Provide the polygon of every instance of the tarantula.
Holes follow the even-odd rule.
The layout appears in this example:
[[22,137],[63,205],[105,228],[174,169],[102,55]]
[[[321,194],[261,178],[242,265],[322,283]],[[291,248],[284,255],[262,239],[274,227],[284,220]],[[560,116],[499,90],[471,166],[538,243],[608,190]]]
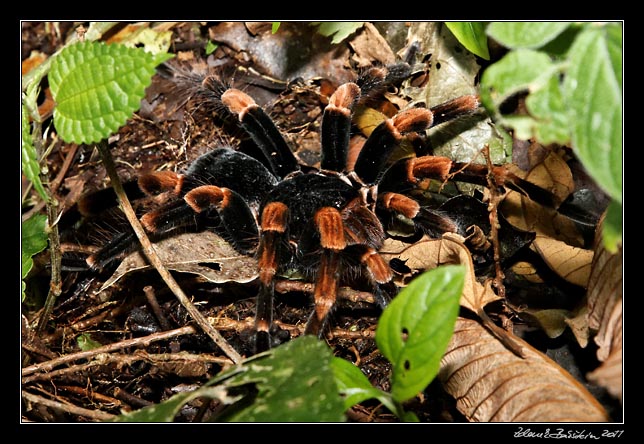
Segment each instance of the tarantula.
[[[366,278],[376,301],[383,308],[396,293],[391,266],[378,254],[393,216],[403,216],[419,232],[436,236],[448,231],[459,231],[458,222],[439,212],[423,206],[408,194],[423,179],[462,180],[486,185],[487,168],[483,165],[457,163],[445,157],[425,156],[406,158],[391,163],[390,157],[406,134],[423,132],[434,124],[477,109],[480,105],[476,96],[460,97],[432,109],[413,108],[402,111],[378,125],[356,155],[350,149],[353,107],[364,97],[407,78],[411,71],[408,64],[402,63],[387,67],[371,68],[355,81],[343,84],[332,94],[324,111],[321,126],[321,164],[317,171],[303,171],[286,141],[268,114],[244,91],[228,87],[214,75],[200,76],[174,69],[176,80],[213,105],[219,114],[232,115],[262,153],[257,158],[227,146],[220,146],[197,158],[183,174],[164,171],[142,175],[137,182],[141,190],[151,195],[170,190],[177,198],[143,215],[140,220],[147,232],[158,234],[194,224],[197,218],[217,219],[217,230],[242,254],[257,255],[259,270],[259,288],[256,307],[256,351],[270,349],[275,278],[287,270],[297,270],[314,283],[314,309],[305,327],[305,334],[321,335],[335,303],[339,285],[348,277],[360,275]],[[123,233],[86,260],[92,269],[102,268],[133,243],[134,233]],[[536,187],[522,180],[502,167],[494,167],[491,172],[498,186],[505,186],[526,193],[533,193]]]

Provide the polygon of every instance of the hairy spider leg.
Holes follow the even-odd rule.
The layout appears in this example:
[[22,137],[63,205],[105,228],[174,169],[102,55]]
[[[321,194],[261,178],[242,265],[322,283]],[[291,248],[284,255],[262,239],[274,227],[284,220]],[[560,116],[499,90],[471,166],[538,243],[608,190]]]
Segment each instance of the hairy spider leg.
[[330,98],[329,102],[324,111],[320,132],[321,142],[321,169],[339,172],[343,172],[346,168],[352,121],[351,114],[351,110],[353,105],[360,95],[360,89],[356,83],[345,83],[337,88]]
[[288,240],[288,226],[290,214],[288,206],[281,202],[270,202],[263,209],[261,216],[261,235],[258,250],[258,261],[260,288],[257,297],[255,325],[256,335],[256,352],[266,351],[271,347],[270,334],[270,329],[272,325],[274,289],[274,278],[280,266],[280,258],[285,257],[282,250],[286,247]]
[[421,108],[412,108],[401,112],[393,117],[382,122],[375,128],[362,147],[354,166],[354,171],[366,184],[375,184],[379,180],[387,165],[391,156],[400,143],[405,134],[424,130],[430,127],[433,121],[433,115],[431,111]]
[[315,308],[306,325],[305,334],[319,335],[323,330],[328,315],[335,304],[339,284],[341,264],[340,259],[340,254],[347,244],[345,238],[342,216],[339,210],[333,207],[322,207],[315,213],[313,221],[319,235],[322,251],[315,284],[314,296]]
[[262,152],[270,166],[271,171],[277,176],[281,178],[299,169],[297,161],[291,150],[273,121],[259,105],[248,94],[236,89],[229,89],[221,95],[221,102],[227,107],[229,111],[237,116],[242,127]]
[[525,195],[536,202],[551,208],[555,207],[556,198],[552,193],[516,175],[503,166],[493,166],[489,171],[487,165],[479,164],[455,162],[446,157],[428,156],[422,156],[417,158],[404,159],[400,162],[403,175],[397,177],[405,177],[408,182],[414,184],[423,178],[438,179],[444,181],[452,180],[461,181],[484,186],[488,186],[488,176],[499,187],[506,187]]
[[[192,191],[206,185],[214,185],[218,187],[233,190],[235,194],[225,201],[224,207],[211,206],[212,211],[206,211],[206,203],[202,204],[200,198],[204,198],[198,190],[191,197],[172,200],[158,209],[148,212],[141,217],[141,223],[148,233],[162,235],[178,228],[196,227],[200,218],[218,217],[221,227],[218,232],[243,254],[249,253],[257,246],[258,238],[257,224],[255,216],[260,203],[278,181],[262,163],[250,156],[227,147],[220,147],[206,153],[195,160],[183,175],[169,171],[155,172],[142,175],[139,179],[139,187],[147,194],[157,194],[169,190],[173,195],[186,196]],[[122,254],[136,249],[138,245],[135,234],[131,229],[112,239],[97,252],[85,260],[92,269],[102,269]],[[237,216],[243,223],[238,226],[231,222]],[[206,201],[217,198],[205,197]],[[249,210],[253,216],[248,215]]]
[[233,190],[212,185],[203,185],[191,190],[184,196],[184,200],[195,213],[199,213],[214,210],[218,213],[223,230],[222,235],[231,242],[236,250],[243,254],[253,253],[256,249],[259,237],[259,233],[254,214],[242,196]]

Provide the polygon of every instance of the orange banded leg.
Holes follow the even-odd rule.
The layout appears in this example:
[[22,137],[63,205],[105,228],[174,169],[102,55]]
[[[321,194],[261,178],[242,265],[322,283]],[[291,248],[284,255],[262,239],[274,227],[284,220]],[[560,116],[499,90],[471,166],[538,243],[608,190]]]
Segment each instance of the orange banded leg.
[[158,171],[160,172],[147,173],[139,177],[138,182],[139,188],[149,195],[154,195],[169,191],[176,195],[180,194],[184,181],[184,175],[169,171]]
[[228,109],[238,117],[240,124],[263,153],[272,170],[277,176],[282,177],[298,169],[297,161],[283,137],[271,119],[261,107],[248,94],[236,89],[230,89],[221,94],[221,101]]
[[446,232],[458,232],[458,226],[456,222],[439,211],[427,208],[421,207],[417,201],[402,194],[390,192],[379,194],[378,201],[378,207],[401,214],[414,222],[416,229],[433,236],[440,236]]
[[346,248],[345,231],[341,213],[334,207],[322,207],[315,214],[314,221],[320,236],[320,244],[323,249],[316,279],[314,295],[315,308],[308,321],[305,330],[305,334],[320,335],[323,331],[328,316],[336,301],[340,275],[340,252]]
[[487,165],[481,164],[452,162],[449,158],[433,156],[424,156],[416,158],[406,159],[407,180],[412,183],[416,183],[420,178],[433,178],[445,181],[452,180],[461,181],[484,186],[488,186],[488,174],[492,174],[492,178],[497,187],[505,186],[512,190],[522,193],[538,203],[551,207],[555,206],[556,199],[553,194],[517,176],[502,166],[493,166],[489,172]]
[[329,102],[325,109],[320,131],[322,152],[321,155],[321,169],[330,170],[341,172],[345,170],[347,166],[347,159],[352,123],[351,108],[360,95],[360,88],[354,83],[346,83],[337,88],[333,95],[330,97]]
[[361,255],[361,261],[365,267],[373,284],[373,291],[374,297],[379,306],[383,308],[388,304],[390,297],[396,293],[396,288],[392,281],[393,277],[393,273],[390,267],[374,248],[369,248]]
[[289,214],[288,207],[280,202],[271,202],[265,206],[261,216],[261,227],[262,235],[258,252],[258,260],[260,287],[257,298],[255,323],[256,337],[256,351],[261,352],[270,349],[270,331],[273,315],[274,279],[278,269],[280,258],[283,253],[281,250],[286,243],[286,234]]
[[191,190],[184,196],[184,200],[194,213],[200,213],[215,209],[219,216],[227,238],[239,252],[247,254],[255,251],[259,234],[256,221],[252,211],[241,195],[230,189],[211,185],[204,185]]
[[366,183],[375,183],[384,170],[389,161],[391,155],[400,143],[404,134],[414,132],[422,131],[432,126],[433,122],[433,114],[430,110],[421,108],[413,108],[400,112],[395,116],[380,123],[373,131],[363,146],[359,154],[354,167],[355,173]]

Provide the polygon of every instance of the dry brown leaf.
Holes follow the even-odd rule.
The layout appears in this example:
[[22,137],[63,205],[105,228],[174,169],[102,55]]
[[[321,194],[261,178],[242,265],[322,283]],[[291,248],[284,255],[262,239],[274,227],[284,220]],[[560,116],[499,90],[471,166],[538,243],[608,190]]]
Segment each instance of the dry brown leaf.
[[[622,397],[622,318],[623,303],[622,274],[622,247],[613,255],[605,249],[599,234],[595,241],[595,255],[589,280],[587,292],[588,316],[588,325],[591,330],[597,332],[593,340],[598,345],[597,358],[604,364],[587,376],[594,381],[604,387],[621,401]],[[599,223],[597,233],[601,233],[603,218]]]
[[425,270],[432,269],[444,264],[461,264],[466,266],[466,275],[463,292],[460,303],[464,307],[476,313],[480,312],[489,303],[501,299],[489,286],[485,286],[478,282],[475,274],[471,255],[468,249],[463,243],[463,237],[453,233],[447,233],[440,239],[425,238],[411,245],[391,239],[387,240],[380,253],[386,261],[396,258],[404,262],[406,266],[414,270]]
[[576,380],[552,360],[517,337],[513,340],[522,345],[525,358],[521,358],[508,350],[486,329],[473,319],[457,318],[454,334],[442,359],[438,377],[448,393],[455,397],[458,410],[471,422],[609,422],[609,416],[600,403]]
[[548,237],[537,235],[532,244],[551,270],[562,278],[571,283],[586,288],[590,273],[593,255],[593,251],[569,245],[562,241]]
[[[583,247],[583,238],[577,229],[574,222],[569,218],[559,214],[555,209],[545,207],[531,200],[518,192],[510,191],[501,206],[502,213],[511,224],[520,229],[528,231],[533,231],[540,235],[564,241],[566,244],[579,247]],[[513,168],[513,172],[519,176],[553,193],[559,202],[563,202],[574,189],[574,183],[571,171],[564,159],[556,151],[550,151],[542,162],[536,165],[526,174],[517,168]]]
[[549,309],[535,310],[527,309],[520,312],[523,314],[527,314],[533,317],[539,324],[548,337],[553,338],[559,337],[565,330],[567,326],[566,320],[571,316],[570,311],[563,309]]
[[611,350],[611,354],[607,358],[597,369],[587,374],[587,377],[589,381],[605,388],[612,395],[622,403],[623,389],[622,390],[623,381],[623,372],[622,349],[620,342],[619,347],[615,347]]
[[[164,265],[170,270],[200,275],[208,281],[217,283],[232,282],[246,283],[254,280],[258,275],[258,268],[257,261],[252,257],[244,256],[235,251],[227,242],[217,235],[208,231],[197,233],[184,233],[160,241],[154,244],[156,251]],[[134,252],[125,258],[111,277],[106,281],[101,290],[109,287],[126,274],[151,268],[142,253]]]
[[360,31],[348,42],[354,51],[354,53],[351,58],[356,64],[356,67],[361,68],[377,65],[387,65],[395,62],[396,57],[389,45],[372,23],[365,22]]
[[529,282],[537,284],[540,284],[544,282],[542,278],[539,275],[536,269],[531,263],[523,261],[519,261],[511,266],[513,272],[517,275]]
[[588,310],[586,305],[582,305],[577,311],[573,317],[567,318],[565,322],[569,327],[574,335],[579,345],[583,348],[587,346],[590,334],[588,326]]

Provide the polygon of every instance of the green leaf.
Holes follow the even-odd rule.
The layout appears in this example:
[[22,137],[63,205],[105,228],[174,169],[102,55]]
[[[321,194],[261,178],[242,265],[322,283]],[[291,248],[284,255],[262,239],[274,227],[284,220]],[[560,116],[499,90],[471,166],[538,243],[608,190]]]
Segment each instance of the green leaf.
[[231,409],[215,420],[219,421],[242,422],[340,422],[345,420],[343,401],[339,393],[331,367],[332,353],[327,344],[312,336],[302,336],[265,353],[254,356],[217,376],[195,391],[176,395],[160,404],[147,407],[114,419],[120,422],[171,422],[183,405],[193,399],[200,397],[216,399]]
[[602,235],[604,246],[609,253],[616,253],[622,242],[623,210],[621,205],[614,201],[609,204],[603,224]]
[[217,49],[218,45],[210,40],[208,40],[205,50],[206,54],[209,55],[211,54]]
[[563,89],[564,98],[569,110],[572,129],[572,145],[576,155],[589,173],[602,189],[618,203],[622,204],[622,92],[621,88],[622,66],[621,56],[616,54],[621,48],[621,32],[617,33],[612,26],[600,28],[588,28],[579,35],[570,50],[569,67],[564,80]]
[[512,49],[521,48],[540,48],[553,40],[568,28],[572,24],[569,22],[491,22],[487,28],[487,34],[492,38],[502,45]]
[[331,364],[333,356],[329,347],[322,341],[306,334],[272,350],[266,357],[246,363],[247,370],[230,379],[227,383],[228,387],[254,385],[258,393],[253,403],[228,419],[230,421],[255,422],[337,422],[344,421],[344,403],[339,394]]
[[341,42],[346,38],[364,25],[364,22],[315,22],[311,25],[317,25],[319,34],[329,37],[333,36],[332,43],[337,44]]
[[34,187],[43,200],[50,201],[40,179],[40,168],[38,156],[35,148],[33,144],[29,122],[29,117],[27,108],[23,104],[22,109],[22,122],[21,129],[22,137],[21,141],[22,161],[22,169],[27,179],[33,183]]
[[273,22],[272,25],[271,30],[272,34],[276,34],[279,29],[281,22]]
[[485,32],[486,23],[482,22],[445,22],[446,25],[464,47],[474,54],[484,59],[489,60],[490,58],[487,40],[487,36]]
[[490,66],[483,74],[481,80],[481,99],[483,104],[492,115],[497,115],[499,106],[512,95],[524,91],[535,91],[547,85],[550,78],[559,68],[553,63],[548,55],[542,52],[526,49],[521,49],[507,53],[502,59]]
[[54,125],[63,140],[76,143],[94,143],[106,138],[118,130],[138,108],[158,64],[174,56],[166,53],[152,54],[138,48],[131,48],[118,44],[107,45],[103,43],[85,42],[66,47],[53,61],[48,77],[51,91],[57,105],[54,110]]
[[398,408],[392,400],[391,395],[372,386],[368,379],[359,368],[348,361],[335,356],[331,362],[331,366],[335,376],[339,392],[344,398],[344,408],[346,410],[359,403],[369,399],[377,399],[393,413],[398,414]]
[[224,388],[220,387],[202,387],[193,391],[179,393],[158,404],[156,404],[131,412],[117,416],[108,422],[156,423],[165,422],[172,422],[177,414],[185,404],[197,398],[204,398],[215,399],[226,405],[230,405],[240,400],[242,396],[229,396]]
[[21,232],[21,245],[23,289],[22,296],[23,302],[25,298],[25,285],[24,280],[33,267],[33,262],[32,257],[46,248],[48,244],[48,236],[46,231],[47,217],[41,214],[36,214],[22,223]]
[[77,343],[79,348],[83,351],[87,351],[98,348],[102,346],[102,344],[92,339],[91,335],[87,333],[83,333],[77,337]]
[[529,137],[524,137],[524,139],[535,137],[544,145],[553,143],[568,144],[570,140],[570,124],[568,118],[568,110],[563,100],[560,84],[559,76],[555,74],[548,79],[544,87],[535,91],[526,98],[526,105],[533,119],[533,128]]
[[381,353],[393,364],[391,393],[395,401],[404,402],[412,398],[425,389],[438,373],[440,362],[453,332],[455,321],[459,311],[459,304],[464,284],[465,268],[460,265],[449,265],[427,271],[412,281],[410,285],[402,290],[381,315],[376,333],[376,341]]

